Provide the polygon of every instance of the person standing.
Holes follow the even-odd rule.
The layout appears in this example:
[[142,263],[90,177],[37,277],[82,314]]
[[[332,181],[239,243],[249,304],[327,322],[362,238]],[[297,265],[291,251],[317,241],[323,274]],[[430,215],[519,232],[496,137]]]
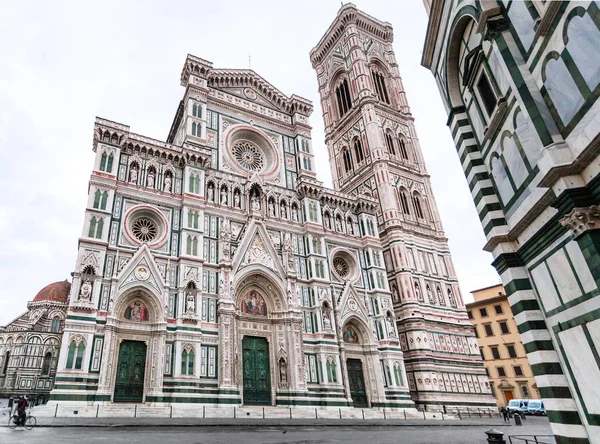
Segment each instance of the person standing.
[[506,407],[502,407],[500,410],[500,412],[502,415],[505,422],[508,422],[509,420],[508,409],[507,411]]

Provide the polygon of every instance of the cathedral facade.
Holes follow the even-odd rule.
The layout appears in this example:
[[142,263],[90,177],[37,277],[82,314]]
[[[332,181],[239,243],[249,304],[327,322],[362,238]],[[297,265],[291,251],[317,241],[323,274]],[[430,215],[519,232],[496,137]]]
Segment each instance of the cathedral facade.
[[316,177],[309,121],[313,104],[296,94],[288,97],[252,70],[216,69],[212,63],[189,54],[180,77],[185,91],[165,142],[133,133],[127,125],[96,118],[93,143],[95,162],[90,179],[85,221],[79,243],[52,401],[98,403],[121,402],[412,408],[419,406],[494,406],[473,331],[470,327],[392,49],[392,27],[365,14],[350,4],[343,6],[333,24],[310,54],[319,82],[334,189],[327,189]]
[[600,310],[600,208],[599,116],[600,76],[600,4],[596,1],[456,1],[424,0],[430,19],[421,63],[434,75],[448,113],[448,122],[487,240],[485,249],[494,255],[493,265],[500,274],[557,443],[600,443]]

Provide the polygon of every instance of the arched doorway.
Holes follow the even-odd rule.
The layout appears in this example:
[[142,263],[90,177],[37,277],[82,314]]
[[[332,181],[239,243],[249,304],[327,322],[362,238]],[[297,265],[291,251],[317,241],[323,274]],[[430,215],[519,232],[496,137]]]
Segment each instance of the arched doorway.
[[345,323],[342,332],[342,338],[345,344],[346,350],[346,365],[350,395],[354,407],[369,407],[369,402],[367,386],[365,382],[366,378],[365,368],[370,368],[367,364],[367,357],[363,352],[363,345],[366,337],[364,329],[360,326],[358,322],[352,320]]

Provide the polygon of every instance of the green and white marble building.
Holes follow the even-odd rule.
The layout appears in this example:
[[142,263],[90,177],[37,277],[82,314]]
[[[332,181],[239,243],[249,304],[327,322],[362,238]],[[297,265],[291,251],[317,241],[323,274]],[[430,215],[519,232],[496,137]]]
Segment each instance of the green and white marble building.
[[429,21],[422,62],[434,75],[449,115],[448,123],[487,238],[485,249],[493,254],[495,267],[502,278],[541,395],[558,443],[600,443],[600,299],[597,294],[600,278],[599,184],[600,74],[600,3],[596,1],[449,1],[425,0]]
[[316,178],[309,121],[313,104],[297,95],[286,96],[252,70],[214,68],[212,63],[189,54],[180,73],[184,93],[165,142],[133,133],[128,125],[97,118],[93,136],[95,160],[89,183],[89,198],[74,271],[52,402],[99,404],[124,401],[159,405],[173,403],[400,408],[455,406],[495,406],[478,348],[468,319],[393,52],[391,25],[371,17],[346,4],[309,57],[318,75],[334,189],[325,188]]

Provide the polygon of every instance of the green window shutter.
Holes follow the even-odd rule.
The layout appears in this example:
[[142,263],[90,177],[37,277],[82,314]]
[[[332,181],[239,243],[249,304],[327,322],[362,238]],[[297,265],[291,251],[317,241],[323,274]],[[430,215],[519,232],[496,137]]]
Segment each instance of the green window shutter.
[[106,172],[112,172],[112,166],[114,158],[113,154],[110,154],[108,157],[108,161],[106,167]]
[[101,194],[100,190],[97,189],[95,193],[94,199],[93,208],[98,208],[99,206],[101,195]]
[[106,208],[108,195],[107,191],[105,191],[102,193],[100,207],[103,210],[107,209]]
[[94,237],[96,229],[96,222],[97,224],[96,218],[92,218],[90,222],[90,226],[88,234],[88,237]]
[[73,367],[73,363],[75,355],[75,352],[76,344],[73,340],[69,346],[68,352],[68,356],[66,366],[67,369],[72,369]]
[[102,237],[103,225],[103,219],[99,219],[97,224],[96,235],[95,237],[99,239]]
[[105,171],[106,167],[107,157],[106,152],[103,152],[101,156],[100,169],[101,171]]
[[194,222],[193,224],[195,229],[198,229],[199,223],[199,215],[196,211],[196,213],[194,213]]
[[187,237],[186,248],[186,254],[190,255],[191,253],[191,237],[189,236]]
[[189,183],[188,190],[191,194],[192,193],[194,192],[194,180],[193,176],[190,175],[189,179]]
[[182,353],[181,364],[181,374],[184,375],[186,374],[187,368],[187,358],[188,354],[186,350],[185,349]]
[[197,256],[198,241],[196,237],[194,237],[192,243],[192,252],[194,256]]
[[199,176],[196,176],[194,180],[195,184],[195,193],[198,194],[200,193],[200,183]]
[[392,381],[389,365],[385,364],[386,378],[387,382],[388,380],[388,385],[392,385],[393,383],[393,379]]
[[193,213],[192,211],[188,211],[188,227],[190,227],[191,228],[193,224]]

